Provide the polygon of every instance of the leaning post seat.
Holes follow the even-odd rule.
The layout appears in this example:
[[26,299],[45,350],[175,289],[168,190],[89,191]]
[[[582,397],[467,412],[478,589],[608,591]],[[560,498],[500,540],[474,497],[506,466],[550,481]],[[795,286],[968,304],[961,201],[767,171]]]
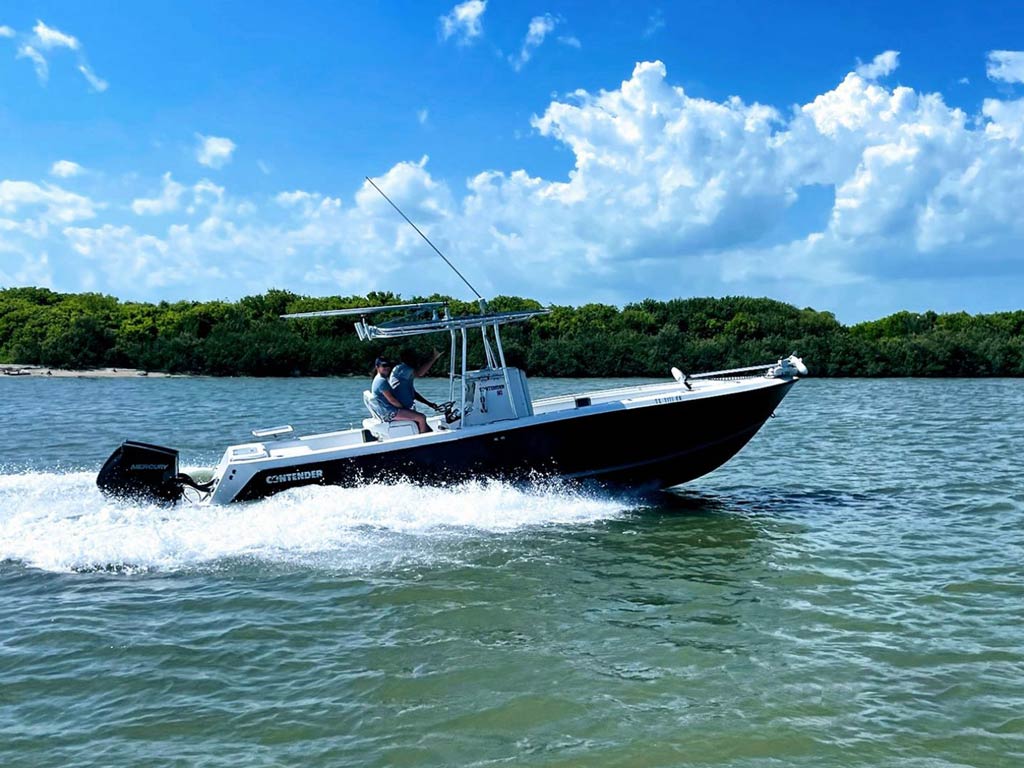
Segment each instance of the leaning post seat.
[[363,402],[370,414],[370,418],[363,420],[363,427],[380,440],[386,440],[399,437],[411,436],[419,433],[416,423],[412,421],[399,421],[385,422],[378,416],[372,406],[373,394],[367,389],[363,394]]

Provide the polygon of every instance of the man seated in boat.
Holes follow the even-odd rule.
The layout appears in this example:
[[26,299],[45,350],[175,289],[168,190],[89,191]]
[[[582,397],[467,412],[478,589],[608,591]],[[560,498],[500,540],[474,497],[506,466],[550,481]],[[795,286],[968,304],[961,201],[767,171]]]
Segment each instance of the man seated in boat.
[[420,377],[426,374],[441,355],[440,351],[435,348],[430,359],[418,364],[414,350],[406,349],[401,352],[399,364],[393,367],[389,378],[389,382],[402,407],[413,411],[415,401],[419,401],[437,412],[438,406],[424,397],[415,389],[414,382],[416,377]]
[[393,367],[390,361],[383,357],[378,357],[375,362],[376,373],[371,386],[372,397],[369,404],[374,413],[384,422],[389,422],[397,420],[407,420],[415,422],[420,433],[431,432],[424,415],[416,411],[404,407],[396,395],[389,381],[389,377]]

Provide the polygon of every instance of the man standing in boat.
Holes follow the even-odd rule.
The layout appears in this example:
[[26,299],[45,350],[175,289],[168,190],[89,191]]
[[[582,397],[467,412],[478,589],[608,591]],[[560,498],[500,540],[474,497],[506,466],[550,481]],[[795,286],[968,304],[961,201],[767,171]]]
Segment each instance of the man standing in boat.
[[372,398],[370,402],[371,409],[382,421],[389,422],[397,420],[407,420],[415,422],[420,433],[433,431],[426,422],[426,418],[423,414],[411,409],[404,407],[396,395],[389,381],[389,377],[392,371],[392,363],[384,357],[378,357],[375,362],[376,374],[371,385]]
[[403,408],[413,410],[415,401],[419,401],[437,412],[438,406],[425,398],[416,390],[414,384],[415,378],[426,375],[442,353],[435,348],[430,359],[422,363],[418,363],[414,352],[410,349],[403,350],[400,355],[401,362],[392,369],[389,379],[390,385]]

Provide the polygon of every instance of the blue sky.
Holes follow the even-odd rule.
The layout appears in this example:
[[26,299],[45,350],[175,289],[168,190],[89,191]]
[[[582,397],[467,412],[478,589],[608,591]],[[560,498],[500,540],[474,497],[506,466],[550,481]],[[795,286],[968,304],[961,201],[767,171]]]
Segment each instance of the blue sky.
[[466,288],[362,180],[373,176],[485,294],[514,294],[567,304],[711,295],[757,295],[833,311],[845,322],[875,318],[901,309],[982,312],[1021,308],[1024,265],[1024,10],[1019,3],[498,2],[216,3],[31,2],[0,6],[0,286],[42,285],[63,291],[97,290],[130,300],[234,298],[276,287],[317,295],[394,291],[406,296],[443,292],[468,298]]

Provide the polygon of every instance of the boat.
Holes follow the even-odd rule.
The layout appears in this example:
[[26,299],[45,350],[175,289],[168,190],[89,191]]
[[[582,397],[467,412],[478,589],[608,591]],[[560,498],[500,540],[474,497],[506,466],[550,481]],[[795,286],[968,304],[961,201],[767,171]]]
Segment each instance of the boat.
[[[490,312],[482,301],[480,314],[452,316],[445,301],[301,313],[281,316],[297,322],[307,318],[358,316],[354,327],[361,340],[382,342],[419,335],[449,335],[449,400],[426,420],[433,431],[420,434],[413,421],[382,422],[369,408],[362,425],[330,433],[296,436],[290,424],[252,430],[253,441],[227,447],[210,480],[201,483],[179,471],[177,450],[128,439],[114,451],[99,473],[96,484],[107,494],[170,503],[185,500],[214,504],[250,501],[309,484],[353,486],[373,481],[411,480],[423,483],[447,483],[476,478],[518,479],[548,477],[648,490],[665,488],[691,481],[721,466],[750,441],[807,369],[795,354],[764,365],[687,375],[673,367],[667,381],[531,400],[527,372],[507,364],[501,337],[503,325],[526,322],[549,310]],[[480,333],[483,360],[474,368],[469,355],[470,336]],[[382,314],[403,313],[399,319],[379,320]]]

